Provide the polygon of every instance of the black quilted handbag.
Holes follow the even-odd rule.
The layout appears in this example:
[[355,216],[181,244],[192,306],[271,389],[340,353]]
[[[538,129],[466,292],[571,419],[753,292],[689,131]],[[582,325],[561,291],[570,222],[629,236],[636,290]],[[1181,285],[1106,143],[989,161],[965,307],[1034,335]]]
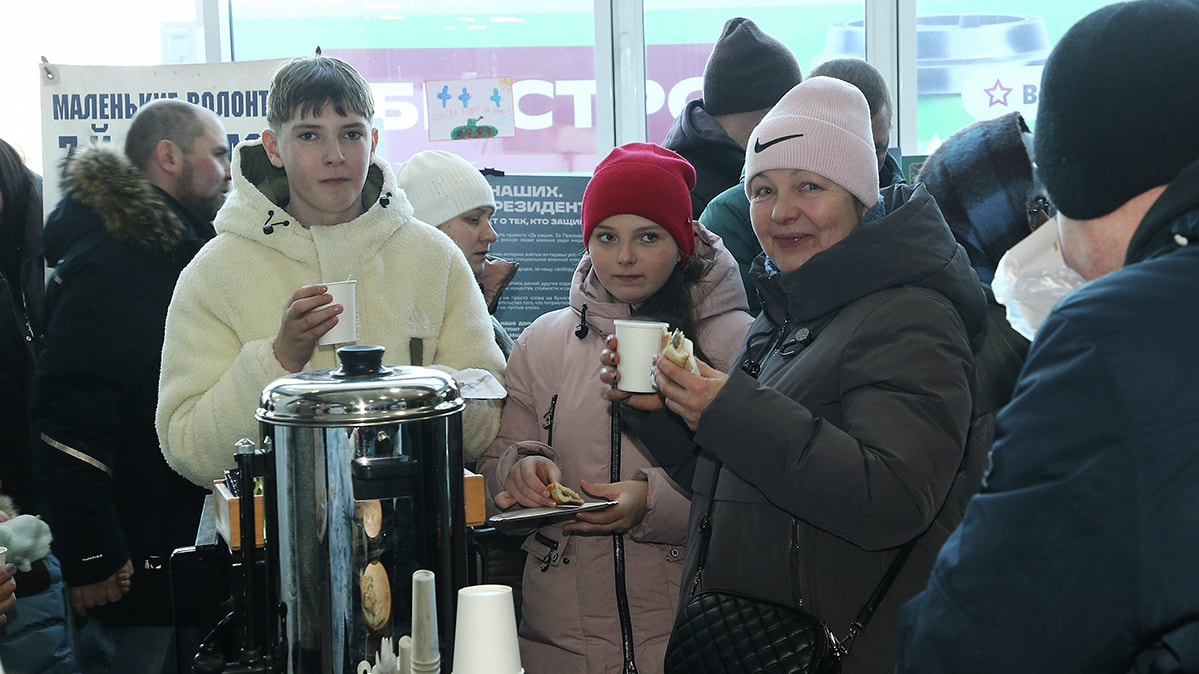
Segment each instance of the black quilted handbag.
[[697,593],[710,542],[712,507],[721,466],[716,464],[707,512],[700,526],[702,540],[698,550],[699,560],[692,587],[692,596],[679,610],[665,654],[665,674],[840,674],[842,661],[854,638],[860,634],[901,569],[914,544],[914,539],[902,548],[849,628],[849,635],[840,643],[821,619],[799,608],[774,603],[723,590],[708,590]]
[[759,600],[731,592],[705,591],[695,596],[682,607],[675,623],[666,653],[665,670],[668,674],[736,674],[771,673],[838,674],[840,670],[841,647],[826,626],[813,616],[802,610]]

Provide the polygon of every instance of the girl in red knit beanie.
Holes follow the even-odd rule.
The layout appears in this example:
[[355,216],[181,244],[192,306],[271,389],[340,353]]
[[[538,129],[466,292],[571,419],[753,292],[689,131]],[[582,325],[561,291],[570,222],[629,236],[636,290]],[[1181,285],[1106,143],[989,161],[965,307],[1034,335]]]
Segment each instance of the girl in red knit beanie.
[[508,366],[508,396],[497,438],[478,463],[485,478],[491,512],[555,506],[546,486],[555,482],[578,490],[586,501],[611,500],[617,505],[572,515],[559,510],[542,519],[524,520],[526,529],[508,530],[525,537],[526,560],[520,630],[522,664],[528,674],[564,671],[617,671],[660,672],[678,601],[689,502],[640,441],[624,430],[597,383],[606,336],[614,332],[613,321],[642,315],[682,329],[713,366],[730,368],[751,321],[736,263],[718,238],[691,219],[690,190],[696,180],[693,168],[676,153],[653,144],[634,143],[615,148],[597,167],[583,197],[582,224],[586,250],[576,269],[570,291],[570,306],[539,316],[516,341]]

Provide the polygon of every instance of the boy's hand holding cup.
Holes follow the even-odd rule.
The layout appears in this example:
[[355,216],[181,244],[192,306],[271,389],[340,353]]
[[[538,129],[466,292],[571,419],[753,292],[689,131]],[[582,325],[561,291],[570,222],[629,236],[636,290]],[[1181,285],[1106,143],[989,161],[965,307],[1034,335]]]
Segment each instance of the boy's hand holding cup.
[[347,281],[326,283],[326,293],[333,297],[331,304],[342,305],[343,311],[335,326],[318,339],[318,344],[322,346],[356,342],[356,281],[352,280]]
[[309,361],[319,340],[341,323],[350,323],[350,330],[355,330],[354,309],[335,300],[329,288],[338,284],[319,284],[300,288],[294,292],[283,315],[280,328],[273,345],[276,360],[289,372],[300,372]]

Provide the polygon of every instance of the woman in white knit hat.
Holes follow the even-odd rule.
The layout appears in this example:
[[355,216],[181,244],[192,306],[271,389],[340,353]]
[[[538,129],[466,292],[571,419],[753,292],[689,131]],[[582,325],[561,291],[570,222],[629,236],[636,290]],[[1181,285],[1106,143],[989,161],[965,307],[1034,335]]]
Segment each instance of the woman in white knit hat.
[[[517,264],[490,255],[490,245],[499,238],[490,221],[496,209],[493,191],[481,172],[459,155],[439,150],[427,150],[414,155],[396,168],[397,186],[404,190],[418,220],[435,226],[450,237],[465,255],[484,295],[492,322],[495,340],[506,360],[510,357],[514,342],[495,315],[500,296],[518,270]],[[521,604],[522,576],[526,554],[521,548],[519,538],[487,532],[474,539],[482,548],[486,561],[484,581],[512,586],[518,617]]]
[[[985,311],[984,296],[964,250],[956,244],[937,207],[922,186],[895,185],[880,191],[867,102],[856,87],[828,77],[813,77],[788,92],[754,130],[746,151],[746,186],[754,230],[765,252],[754,261],[752,275],[764,303],[735,365],[727,374],[700,363],[698,376],[661,358],[654,376],[660,393],[632,396],[613,390],[608,397],[626,400],[626,421],[682,483],[692,487],[691,530],[681,605],[703,590],[718,588],[807,610],[842,639],[906,543],[914,542],[891,587],[842,663],[845,674],[892,671],[895,616],[900,606],[924,586],[936,554],[980,481],[991,429],[974,414],[974,343],[981,342]],[[614,357],[608,353],[603,381],[615,383]],[[713,671],[691,661],[688,671]],[[699,523],[710,517],[706,538]]]
[[454,241],[466,257],[482,290],[491,316],[496,341],[507,359],[514,342],[494,315],[501,295],[517,271],[519,265],[489,255],[489,246],[499,238],[490,221],[497,208],[491,187],[480,171],[460,156],[446,151],[428,150],[416,154],[396,169],[397,185],[405,191],[417,219],[437,227]]

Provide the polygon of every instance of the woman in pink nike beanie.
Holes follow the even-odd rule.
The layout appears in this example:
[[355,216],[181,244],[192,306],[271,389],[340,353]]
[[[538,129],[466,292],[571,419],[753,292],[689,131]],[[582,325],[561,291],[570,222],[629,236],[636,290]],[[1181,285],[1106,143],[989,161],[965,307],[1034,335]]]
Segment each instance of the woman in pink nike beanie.
[[[978,279],[924,186],[895,185],[880,191],[867,102],[858,89],[840,80],[814,76],[790,90],[756,127],[746,149],[746,184],[754,230],[764,249],[750,271],[763,307],[732,369],[701,366],[699,375],[659,358],[655,378],[659,395],[628,398],[625,421],[671,475],[691,476],[690,551],[684,570],[680,606],[705,590],[721,590],[806,610],[843,640],[889,568],[899,573],[841,663],[844,674],[892,672],[895,627],[897,609],[923,588],[939,548],[960,519],[967,499],[978,489],[991,437],[989,422],[975,411],[974,347],[984,334],[985,301]],[[681,641],[670,648],[666,671],[720,672],[720,661],[700,658]],[[614,381],[610,366],[602,381]]]

